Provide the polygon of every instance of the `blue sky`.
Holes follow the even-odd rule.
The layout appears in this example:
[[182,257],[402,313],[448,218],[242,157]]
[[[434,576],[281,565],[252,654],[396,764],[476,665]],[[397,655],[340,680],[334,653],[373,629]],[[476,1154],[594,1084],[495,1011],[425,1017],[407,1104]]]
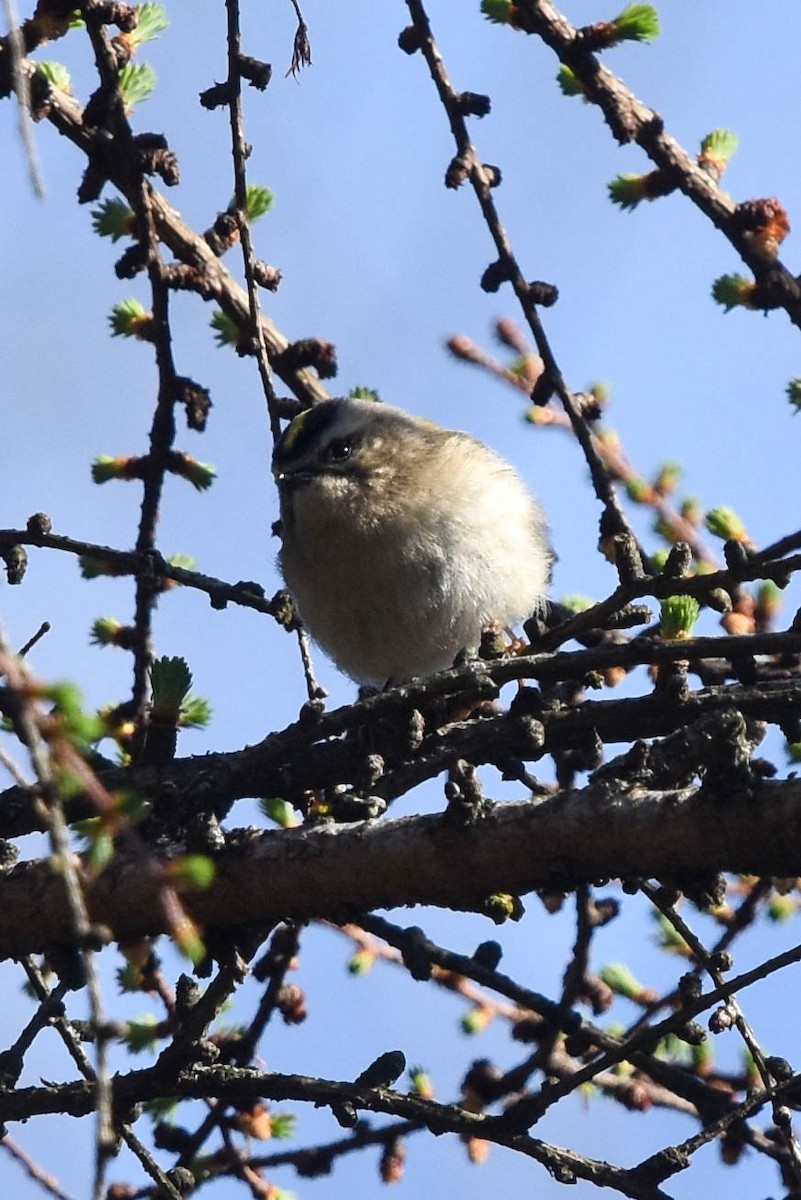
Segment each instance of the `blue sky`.
[[[262,294],[263,307],[288,337],[318,336],[338,345],[337,394],[359,384],[376,388],[385,400],[478,435],[516,463],[549,512],[559,557],[554,590],[603,596],[616,581],[595,550],[598,512],[578,450],[564,434],[525,425],[520,396],[447,356],[443,341],[458,331],[490,346],[493,320],[516,312],[511,293],[483,294],[477,282],[494,254],[471,192],[442,187],[454,146],[423,60],[398,51],[396,36],[408,19],[404,3],[305,1],[314,65],[295,80],[287,76],[295,20],[289,0],[242,1],[245,50],[274,64],[268,92],[245,94],[250,179],[274,190],[276,207],[255,229],[258,254],[284,272],[278,295]],[[486,24],[475,3],[431,2],[431,23],[455,86],[492,96],[492,113],[470,125],[482,158],[504,172],[495,200],[526,275],[558,284],[561,300],[544,318],[562,372],[575,390],[603,378],[613,390],[608,420],[645,476],[671,458],[685,466],[684,489],[709,505],[732,504],[762,545],[798,526],[797,425],[783,393],[788,379],[801,373],[800,336],[783,314],[724,313],[709,297],[714,278],[743,268],[725,239],[678,193],[628,215],[609,204],[605,184],[619,172],[650,169],[638,147],[617,147],[597,111],[558,92],[555,59],[537,40]],[[154,398],[155,373],[149,347],[108,337],[107,314],[126,295],[148,302],[143,280],[120,284],[112,271],[120,250],[91,233],[90,208],[73,203],[84,162],[46,123],[34,130],[49,194],[42,203],[31,197],[10,104],[0,107],[5,169],[0,227],[4,453],[0,526],[22,526],[35,510],[49,512],[56,532],[123,547],[134,541],[139,499],[137,484],[94,486],[88,470],[94,455],[143,452]],[[738,200],[776,195],[794,218],[801,184],[797,148],[801,11],[792,0],[779,0],[769,9],[707,1],[659,6],[663,33],[651,46],[624,46],[606,59],[690,152],[713,127],[733,128],[741,141],[723,183]],[[173,479],[166,487],[159,547],[194,554],[200,570],[232,580],[260,579],[269,594],[278,586],[270,527],[277,513],[269,466],[269,434],[255,368],[212,343],[209,305],[182,293],[173,302],[176,368],[210,388],[214,405],[206,435],[180,430],[177,446],[217,465],[218,480],[206,496]],[[467,1046],[454,1030],[461,1009],[449,995],[432,998],[420,1020],[421,988],[396,974],[352,982],[343,972],[348,949],[334,934],[312,930],[299,981],[309,989],[313,1013],[305,1028],[272,1033],[264,1050],[270,1067],[355,1075],[373,1054],[396,1045],[433,1070],[440,1096],[453,1096],[470,1053],[511,1065],[516,1053],[498,1029]],[[294,719],[304,691],[293,640],[274,624],[247,611],[213,612],[201,595],[178,591],[163,598],[156,620],[158,650],[188,657],[198,690],[211,698],[216,714],[208,733],[182,735],[181,754],[239,747]],[[133,118],[136,130],[164,130],[180,160],[183,181],[168,197],[192,226],[205,229],[233,194],[226,113],[200,110],[196,94],[226,74],[221,0],[170,3],[171,29],[142,54],[158,72],[158,90]],[[82,582],[70,556],[33,550],[26,584],[2,590],[0,616],[18,646],[47,618],[54,628],[30,658],[41,675],[78,680],[92,704],[122,699],[129,688],[129,659],[120,651],[87,649],[90,624],[99,615],[131,616],[130,580]],[[690,1123],[627,1115],[596,1099],[588,1119],[561,1107],[537,1134],[625,1163],[690,1132]],[[534,1189],[545,1198],[558,1187],[534,1166],[495,1148],[487,1167],[467,1168],[459,1144],[419,1139],[411,1148],[405,1194],[424,1195],[428,1171],[446,1171],[460,1197]],[[505,967],[553,993],[573,934],[568,917],[546,919],[532,897],[526,922],[509,931]],[[678,971],[649,952],[635,903],[600,939],[598,955],[622,956],[666,988]],[[796,976],[747,997],[758,1034],[772,1053],[798,1053],[785,1023]],[[276,1183],[325,1200],[353,1188],[369,1200],[382,1186],[358,1156],[313,1185],[278,1173]],[[34,1125],[14,1132],[75,1194],[86,1194],[87,1158],[61,1163]],[[468,951],[493,932],[477,919],[436,914],[426,924],[446,944]],[[68,63],[81,99],[93,85],[85,45],[75,34],[38,55]],[[744,1197],[776,1188],[768,1166],[755,1162],[726,1177],[727,1195]],[[715,1150],[706,1150],[695,1171],[671,1184],[678,1200],[721,1178]],[[354,688],[321,658],[317,666],[335,705],[353,697]],[[330,1117],[302,1113],[300,1136],[337,1137]],[[0,1178],[23,1199],[39,1193],[0,1158]],[[566,13],[575,24],[614,14],[577,0]],[[760,930],[759,954],[793,934]],[[433,788],[416,801],[433,809],[441,793]],[[795,241],[791,235],[782,256],[794,271]],[[254,818],[244,804],[233,816],[241,824]],[[651,546],[647,520],[636,514],[637,527]],[[45,1060],[35,1065],[48,1078],[58,1074]],[[800,600],[790,588],[787,620]]]

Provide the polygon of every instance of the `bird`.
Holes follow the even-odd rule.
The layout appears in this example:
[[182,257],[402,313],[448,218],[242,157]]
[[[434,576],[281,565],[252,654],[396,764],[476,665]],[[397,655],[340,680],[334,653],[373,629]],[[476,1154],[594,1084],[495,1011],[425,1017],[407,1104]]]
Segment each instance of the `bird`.
[[280,501],[278,565],[304,627],[337,667],[359,684],[379,687],[427,676],[452,665],[461,651],[477,649],[484,629],[512,626],[545,609],[554,558],[547,521],[540,505],[514,468],[494,451],[465,432],[445,429],[426,419],[381,402],[350,398],[320,401],[294,418],[276,442],[272,464]]

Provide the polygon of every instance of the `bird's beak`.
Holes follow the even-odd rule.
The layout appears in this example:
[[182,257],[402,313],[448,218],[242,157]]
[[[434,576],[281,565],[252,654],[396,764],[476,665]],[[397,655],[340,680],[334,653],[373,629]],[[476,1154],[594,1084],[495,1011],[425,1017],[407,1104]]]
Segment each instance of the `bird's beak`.
[[279,487],[288,490],[301,486],[317,477],[317,472],[308,469],[277,473],[276,480]]

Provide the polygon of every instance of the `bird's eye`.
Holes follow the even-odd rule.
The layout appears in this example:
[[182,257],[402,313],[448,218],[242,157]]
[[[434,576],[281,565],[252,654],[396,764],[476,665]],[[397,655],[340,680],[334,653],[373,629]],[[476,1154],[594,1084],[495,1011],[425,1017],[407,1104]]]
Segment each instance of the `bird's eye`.
[[328,457],[330,461],[339,463],[344,461],[351,457],[353,449],[353,443],[344,439],[336,439],[331,441],[328,447]]

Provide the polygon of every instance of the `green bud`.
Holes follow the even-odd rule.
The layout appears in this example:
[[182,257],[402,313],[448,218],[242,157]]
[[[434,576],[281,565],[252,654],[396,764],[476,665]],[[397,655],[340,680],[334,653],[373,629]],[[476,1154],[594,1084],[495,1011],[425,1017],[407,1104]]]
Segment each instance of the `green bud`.
[[503,923],[507,920],[519,921],[526,911],[519,897],[504,893],[496,893],[486,898],[479,910],[497,924]]
[[715,280],[712,286],[712,295],[714,300],[728,312],[739,306],[753,309],[754,282],[736,273],[722,276]]
[[434,1090],[432,1081],[430,1075],[420,1066],[414,1066],[409,1069],[408,1075],[410,1079],[412,1092],[424,1099],[431,1099],[434,1095]]
[[134,298],[128,298],[114,307],[109,319],[113,336],[135,337],[141,340],[148,340],[152,329],[152,314],[146,311],[140,302]]
[[694,525],[700,524],[703,516],[703,507],[700,501],[695,497],[687,497],[682,502],[679,509],[680,514],[683,519]]
[[259,807],[265,817],[273,821],[282,828],[292,828],[299,823],[293,807],[289,801],[276,797],[259,799]]
[[197,491],[205,491],[211,486],[216,476],[216,468],[211,464],[201,462],[189,454],[182,452],[173,452],[170,456],[168,467],[173,473],[178,475],[190,482]]
[[738,144],[738,137],[736,133],[723,129],[715,129],[702,140],[701,150],[702,154],[725,160],[730,159],[736,151]]
[[114,645],[118,634],[124,627],[120,621],[112,617],[99,618],[93,623],[90,635],[91,644],[102,646]]
[[625,210],[634,210],[641,201],[651,198],[648,194],[645,182],[646,176],[630,173],[626,173],[618,176],[607,185],[611,201]]
[[36,71],[52,84],[67,94],[72,94],[72,83],[70,73],[63,64],[52,61],[43,61],[36,64]]
[[648,481],[642,478],[633,478],[626,481],[625,485],[627,494],[631,500],[637,503],[648,504],[653,498],[653,487]]
[[114,812],[128,824],[136,824],[148,814],[149,806],[140,794],[132,791],[121,791],[114,794]]
[[658,14],[654,6],[647,4],[630,4],[612,23],[617,35],[617,40],[633,40],[643,42],[653,40],[658,36],[660,31]]
[[657,1055],[661,1058],[669,1060],[675,1060],[685,1058],[685,1046],[677,1036],[673,1033],[669,1033],[657,1043],[656,1050]]
[[671,551],[667,548],[663,547],[657,549],[649,554],[650,560],[654,570],[661,571],[664,567]]
[[120,991],[128,993],[139,992],[142,978],[140,969],[134,964],[130,962],[126,962],[124,966],[115,971],[117,985]]
[[798,905],[796,899],[791,895],[773,895],[769,901],[767,907],[767,914],[770,920],[775,923],[783,923],[791,919],[797,915],[798,911]]
[[8,583],[12,586],[22,584],[28,565],[28,556],[25,547],[20,544],[6,545],[0,547],[0,559],[5,565]]
[[214,339],[218,346],[238,345],[240,337],[240,330],[236,323],[226,314],[220,310],[215,310],[209,323],[214,332]]
[[562,63],[557,74],[557,83],[563,94],[570,97],[575,96],[585,96],[585,91],[584,86],[572,70]]
[[44,699],[49,699],[53,704],[53,715],[60,717],[60,732],[71,741],[78,745],[96,742],[104,735],[104,729],[101,721],[94,715],[84,711],[81,691],[72,683],[57,683],[42,687],[37,693]]
[[700,603],[692,596],[683,595],[667,597],[661,604],[660,633],[662,638],[666,640],[679,640],[689,638],[700,613]]
[[120,70],[118,78],[118,85],[126,111],[129,115],[136,106],[146,100],[154,91],[156,84],[156,72],[148,63],[129,63]]
[[[274,196],[271,190],[265,186],[254,184],[248,184],[246,190],[245,214],[249,223],[253,223],[272,209],[274,201]],[[229,202],[228,211],[233,212],[236,208],[236,201],[235,197]]]
[[531,365],[530,356],[523,355],[515,358],[508,366],[508,371],[514,376],[519,379],[527,379],[529,375]]
[[[127,203],[118,199],[108,199],[91,212],[93,229],[100,236],[109,237],[115,243],[123,237],[133,235],[135,224],[135,217],[133,211]],[[139,303],[134,300],[127,303]],[[137,306],[144,312],[141,305]]]
[[573,593],[566,595],[560,599],[559,603],[571,612],[575,614],[585,611],[592,607],[596,602],[587,596]]
[[375,960],[375,956],[370,952],[366,950],[359,950],[351,956],[348,962],[347,967],[348,972],[355,977],[360,977],[366,975],[373,967]]
[[173,1098],[166,1098],[162,1097],[151,1100],[142,1101],[142,1109],[151,1117],[154,1122],[163,1121],[168,1123],[172,1123],[178,1106],[178,1101]]
[[118,457],[106,455],[98,455],[92,463],[91,472],[93,481],[100,485],[113,479],[130,480],[129,468],[133,460],[129,457]]
[[63,732],[74,745],[79,748],[85,748],[102,740],[106,733],[104,724],[98,716],[92,713],[81,713],[64,722]]
[[357,385],[349,390],[348,397],[352,399],[357,399],[364,400],[376,403],[381,403],[381,397],[377,390],[365,386]]
[[[607,426],[597,432],[596,437],[603,447],[612,453],[620,450],[622,445],[621,438],[617,431]],[[604,397],[603,402],[604,404],[608,398],[608,391]]]
[[63,801],[68,801],[80,795],[84,790],[84,781],[82,777],[69,768],[57,763],[52,766],[54,783],[59,795]]
[[140,5],[137,10],[138,21],[135,29],[126,35],[129,46],[134,49],[147,42],[156,39],[169,25],[169,21],[164,5],[157,3],[147,2]]
[[207,698],[196,695],[189,695],[181,706],[178,722],[179,727],[185,729],[198,729],[205,728],[210,722],[213,710],[210,702]]
[[745,525],[732,508],[728,506],[719,506],[708,511],[705,518],[705,526],[711,534],[723,540],[749,541]]
[[185,660],[180,657],[163,657],[153,662],[150,668],[150,680],[152,691],[152,718],[160,722],[177,725],[182,704],[192,684],[192,675]]
[[672,544],[675,538],[674,531],[669,521],[660,513],[655,518],[652,525],[653,530],[656,534]]
[[801,410],[801,378],[796,377],[790,380],[786,388],[786,394],[791,404],[797,412]]
[[700,166],[709,166],[718,177],[722,174],[728,162],[734,154],[738,145],[738,137],[734,132],[723,129],[715,129],[702,140],[699,162]]
[[205,855],[197,854],[188,854],[172,860],[169,866],[169,876],[181,889],[197,890],[207,890],[213,882],[216,875],[216,866],[212,859]]
[[691,952],[683,937],[677,932],[675,928],[662,914],[657,912],[654,917],[659,928],[658,943],[666,952],[692,958]]
[[680,464],[673,461],[667,461],[660,468],[654,484],[655,489],[662,495],[671,495],[675,490],[683,472],[683,468]]
[[513,19],[514,5],[512,0],[481,0],[481,11],[484,16],[493,23],[506,24],[513,24]]
[[122,1037],[130,1052],[134,1054],[140,1053],[145,1050],[153,1049],[157,1043],[160,1036],[159,1031],[159,1023],[153,1014],[147,1013],[139,1018],[126,1023]]
[[469,1036],[473,1036],[485,1030],[488,1026],[492,1019],[492,1011],[485,1006],[478,1005],[464,1014],[460,1020],[460,1025],[462,1032]]
[[756,1062],[752,1053],[748,1047],[744,1046],[740,1048],[740,1055],[742,1064],[749,1081],[749,1086],[754,1086],[758,1085],[760,1081],[760,1077]]
[[191,919],[184,913],[182,919],[171,930],[172,937],[179,950],[194,964],[200,963],[206,956],[206,949],[197,927]]
[[730,594],[724,588],[715,588],[706,594],[706,603],[709,608],[724,615],[732,611],[733,605]]
[[89,580],[103,576],[108,576],[112,577],[126,573],[119,570],[114,564],[91,556],[78,556],[78,562],[80,571],[82,578]]
[[[271,1129],[271,1137],[277,1140],[286,1140],[294,1136],[297,1119],[295,1115],[290,1113],[272,1113],[270,1117]],[[288,1193],[284,1194],[289,1197]]]
[[639,999],[645,990],[625,963],[614,962],[604,965],[599,974],[600,978],[614,993],[635,1001]]
[[194,571],[197,567],[196,559],[191,555],[178,552],[166,558],[169,565],[189,571]]
[[775,614],[781,607],[783,602],[781,590],[773,580],[766,580],[761,583],[757,590],[757,605],[761,608]]

